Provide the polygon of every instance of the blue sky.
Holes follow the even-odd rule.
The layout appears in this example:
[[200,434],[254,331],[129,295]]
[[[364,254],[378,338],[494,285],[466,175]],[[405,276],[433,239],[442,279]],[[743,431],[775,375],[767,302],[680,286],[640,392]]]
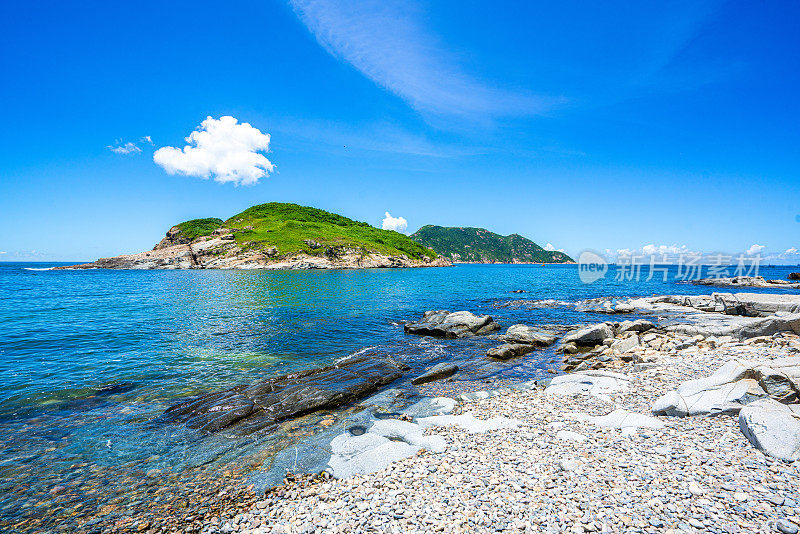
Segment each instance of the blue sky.
[[[514,232],[568,251],[635,249],[650,245],[686,250],[742,252],[757,244],[774,257],[800,245],[800,41],[796,29],[800,5],[794,2],[621,2],[331,1],[327,0],[204,2],[32,2],[0,4],[0,113],[6,125],[0,129],[1,259],[84,260],[148,249],[177,221],[206,216],[227,217],[259,202],[284,201],[316,206],[380,226],[386,212],[407,219],[409,232],[425,224],[482,226],[503,234]],[[270,137],[261,176],[225,181],[220,166],[212,166],[208,179],[179,173],[198,162],[178,153],[205,119],[225,116],[247,124]],[[157,164],[153,154],[163,146],[176,149]],[[137,147],[125,155],[112,150],[128,143]],[[228,160],[217,143],[213,156]]]

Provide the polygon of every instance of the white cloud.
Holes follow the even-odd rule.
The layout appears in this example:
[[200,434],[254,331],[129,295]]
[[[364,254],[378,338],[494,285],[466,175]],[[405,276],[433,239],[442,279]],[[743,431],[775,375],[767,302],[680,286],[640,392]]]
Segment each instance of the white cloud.
[[253,185],[273,171],[275,167],[261,152],[269,151],[270,135],[262,132],[248,123],[239,124],[236,118],[227,115],[216,119],[209,116],[186,139],[187,144],[183,149],[167,146],[157,149],[153,157],[155,163],[164,168],[167,173],[199,177],[205,179],[211,178],[220,183],[232,182],[236,185]]
[[297,15],[319,42],[331,55],[349,63],[369,79],[400,97],[416,110],[438,114],[468,116],[475,119],[481,116],[526,115],[540,112],[551,105],[543,98],[494,88],[466,74],[455,57],[442,46],[436,36],[426,28],[424,22],[426,15],[416,3],[405,0],[367,0],[355,2],[347,0],[290,0]]
[[749,255],[756,255],[761,253],[761,251],[766,247],[758,244],[754,244],[747,250],[746,254]]
[[550,243],[547,243],[543,248],[548,251],[556,251],[560,252],[565,253],[565,249],[556,249],[555,246]]
[[792,248],[787,249],[784,254],[789,255],[793,255],[798,254],[798,249],[794,247],[790,247]]
[[384,218],[382,222],[382,229],[387,230],[391,230],[396,231],[401,233],[405,232],[408,226],[407,220],[402,217],[392,217],[388,211],[387,211]]
[[133,142],[128,142],[122,143],[122,140],[117,140],[114,145],[110,145],[106,148],[117,154],[125,155],[132,154],[137,154],[141,153],[141,149]]
[[658,245],[650,244],[642,247],[641,251],[643,255],[649,256],[654,255],[687,254],[691,252],[686,245],[679,245],[675,244],[669,245]]
[[154,144],[152,140],[151,136],[147,135],[140,138],[140,141],[144,143],[146,143],[152,145]]

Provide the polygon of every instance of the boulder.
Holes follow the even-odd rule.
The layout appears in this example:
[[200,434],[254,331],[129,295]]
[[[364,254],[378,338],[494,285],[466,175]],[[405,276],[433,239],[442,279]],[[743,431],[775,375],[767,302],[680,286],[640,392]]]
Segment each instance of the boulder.
[[545,391],[546,394],[568,395],[583,394],[596,396],[624,390],[628,388],[630,378],[626,375],[612,372],[596,370],[588,370],[554,377]]
[[643,333],[656,327],[656,325],[650,321],[643,319],[632,320],[623,321],[616,329],[616,333],[619,335],[628,332],[632,332]]
[[482,335],[498,330],[501,326],[490,316],[479,316],[467,311],[450,312],[446,310],[426,311],[420,321],[407,323],[404,327],[404,331],[410,334],[434,336],[434,337],[455,338]]
[[168,408],[161,417],[162,421],[180,422],[190,428],[213,432],[235,426],[241,433],[249,433],[294,417],[323,409],[331,409],[374,393],[380,387],[400,378],[409,367],[386,358],[372,358],[365,355],[343,360],[331,366],[308,370],[263,380],[250,385],[242,385],[226,390],[202,395]]
[[411,383],[415,385],[419,385],[433,381],[447,378],[455,374],[460,369],[457,365],[450,363],[440,363],[435,365],[423,374],[411,380]]
[[604,340],[614,338],[614,329],[610,323],[600,323],[591,325],[575,330],[568,332],[562,339],[562,344],[572,343],[576,345],[595,345],[602,344]]
[[654,404],[652,409],[655,414],[680,416],[725,413],[738,413],[745,405],[771,395],[783,400],[795,400],[800,389],[800,358],[784,358],[764,362],[730,361],[725,364],[711,376],[684,382],[677,389],[662,396]]
[[566,354],[577,354],[579,351],[578,347],[573,343],[566,343],[561,346],[561,351]]
[[742,409],[739,415],[739,423],[740,429],[754,447],[771,456],[786,461],[795,461],[800,460],[800,406],[796,405],[787,406],[771,399],[763,399],[752,403]]
[[800,281],[800,272],[793,272],[788,275],[788,279],[791,280],[793,280]]
[[541,346],[547,346],[551,345],[556,341],[557,337],[554,333],[529,326],[521,324],[517,324],[509,327],[505,334],[499,337],[508,343],[523,344]]
[[617,352],[621,353],[625,353],[630,351],[639,346],[639,336],[634,334],[625,338],[616,341],[611,345],[611,349]]
[[753,370],[752,374],[759,384],[772,399],[782,403],[794,403],[800,401],[800,357],[787,357],[761,362],[754,362],[752,366]]
[[497,359],[506,360],[524,355],[534,351],[537,348],[533,345],[516,343],[512,344],[507,343],[487,350],[487,356]]

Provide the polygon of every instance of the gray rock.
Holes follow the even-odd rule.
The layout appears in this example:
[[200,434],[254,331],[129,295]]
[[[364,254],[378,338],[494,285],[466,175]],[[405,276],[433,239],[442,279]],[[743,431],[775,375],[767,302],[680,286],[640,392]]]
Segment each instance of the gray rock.
[[798,534],[798,526],[791,522],[786,519],[781,519],[776,522],[776,527],[778,531],[784,534]]
[[762,361],[729,361],[711,376],[682,383],[677,390],[667,393],[656,401],[653,406],[653,413],[680,416],[720,413],[737,413],[746,405],[754,401],[768,396],[781,402],[796,402],[800,396],[800,358],[793,357]]
[[445,310],[427,311],[419,321],[407,323],[404,327],[405,332],[411,334],[450,338],[464,337],[487,334],[500,328],[499,324],[490,316],[479,316],[467,311],[450,312]]
[[505,334],[500,337],[502,340],[512,344],[524,344],[540,346],[547,346],[551,345],[556,341],[557,337],[554,333],[544,330],[521,324],[516,324],[509,327]]
[[564,395],[585,394],[596,396],[624,390],[628,388],[630,379],[627,375],[606,371],[594,370],[592,371],[581,371],[552,378],[544,393],[549,394]]
[[575,330],[568,332],[562,339],[563,344],[572,343],[576,345],[596,345],[601,344],[604,340],[609,339],[614,337],[614,331],[612,326],[608,323],[600,323],[591,325]]
[[435,365],[423,374],[415,378],[411,382],[415,385],[420,385],[425,383],[450,377],[456,373],[459,369],[457,365],[450,363],[440,363]]
[[681,384],[678,389],[668,393],[657,399],[652,408],[653,414],[676,416],[699,415],[726,413],[738,413],[745,405],[758,399],[766,397],[766,392],[759,386],[757,381],[740,377],[746,376],[747,369],[737,362],[728,362],[712,376],[705,378],[687,381]]
[[627,332],[631,331],[641,333],[653,329],[656,325],[650,321],[643,319],[632,320],[634,321],[629,320],[623,321],[616,329],[617,335]]
[[742,432],[755,447],[765,453],[776,458],[787,461],[795,461],[800,459],[800,415],[787,406],[771,399],[763,399],[752,403],[742,409],[739,415],[739,425]]
[[562,344],[561,350],[563,353],[568,354],[577,354],[579,351],[578,347],[573,343],[567,343],[563,345]]
[[634,335],[615,341],[611,346],[612,350],[617,352],[624,353],[628,352],[639,346],[639,340],[638,335]]
[[339,361],[331,366],[298,372],[196,397],[167,409],[161,417],[161,421],[180,422],[189,427],[211,432],[215,432],[235,425],[239,433],[249,433],[294,417],[322,409],[330,409],[377,392],[378,388],[400,378],[409,367],[385,358],[371,358],[368,354]]
[[800,313],[777,315],[756,320],[742,328],[738,333],[740,339],[746,339],[754,337],[766,336],[770,336],[780,332],[793,332],[800,335]]
[[500,346],[491,348],[487,350],[487,356],[498,359],[506,360],[527,354],[535,350],[535,346],[528,344],[518,344],[520,343],[510,344],[507,343]]

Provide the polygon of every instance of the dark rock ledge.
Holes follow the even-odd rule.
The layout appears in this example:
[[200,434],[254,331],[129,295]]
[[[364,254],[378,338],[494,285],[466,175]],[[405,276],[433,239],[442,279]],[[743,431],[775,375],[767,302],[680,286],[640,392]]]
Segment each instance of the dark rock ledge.
[[171,407],[160,418],[165,421],[182,423],[190,428],[210,432],[214,432],[235,427],[238,432],[247,433],[277,424],[285,420],[323,409],[331,409],[357,400],[400,378],[409,367],[386,358],[354,357],[330,366],[298,372],[199,396]]

